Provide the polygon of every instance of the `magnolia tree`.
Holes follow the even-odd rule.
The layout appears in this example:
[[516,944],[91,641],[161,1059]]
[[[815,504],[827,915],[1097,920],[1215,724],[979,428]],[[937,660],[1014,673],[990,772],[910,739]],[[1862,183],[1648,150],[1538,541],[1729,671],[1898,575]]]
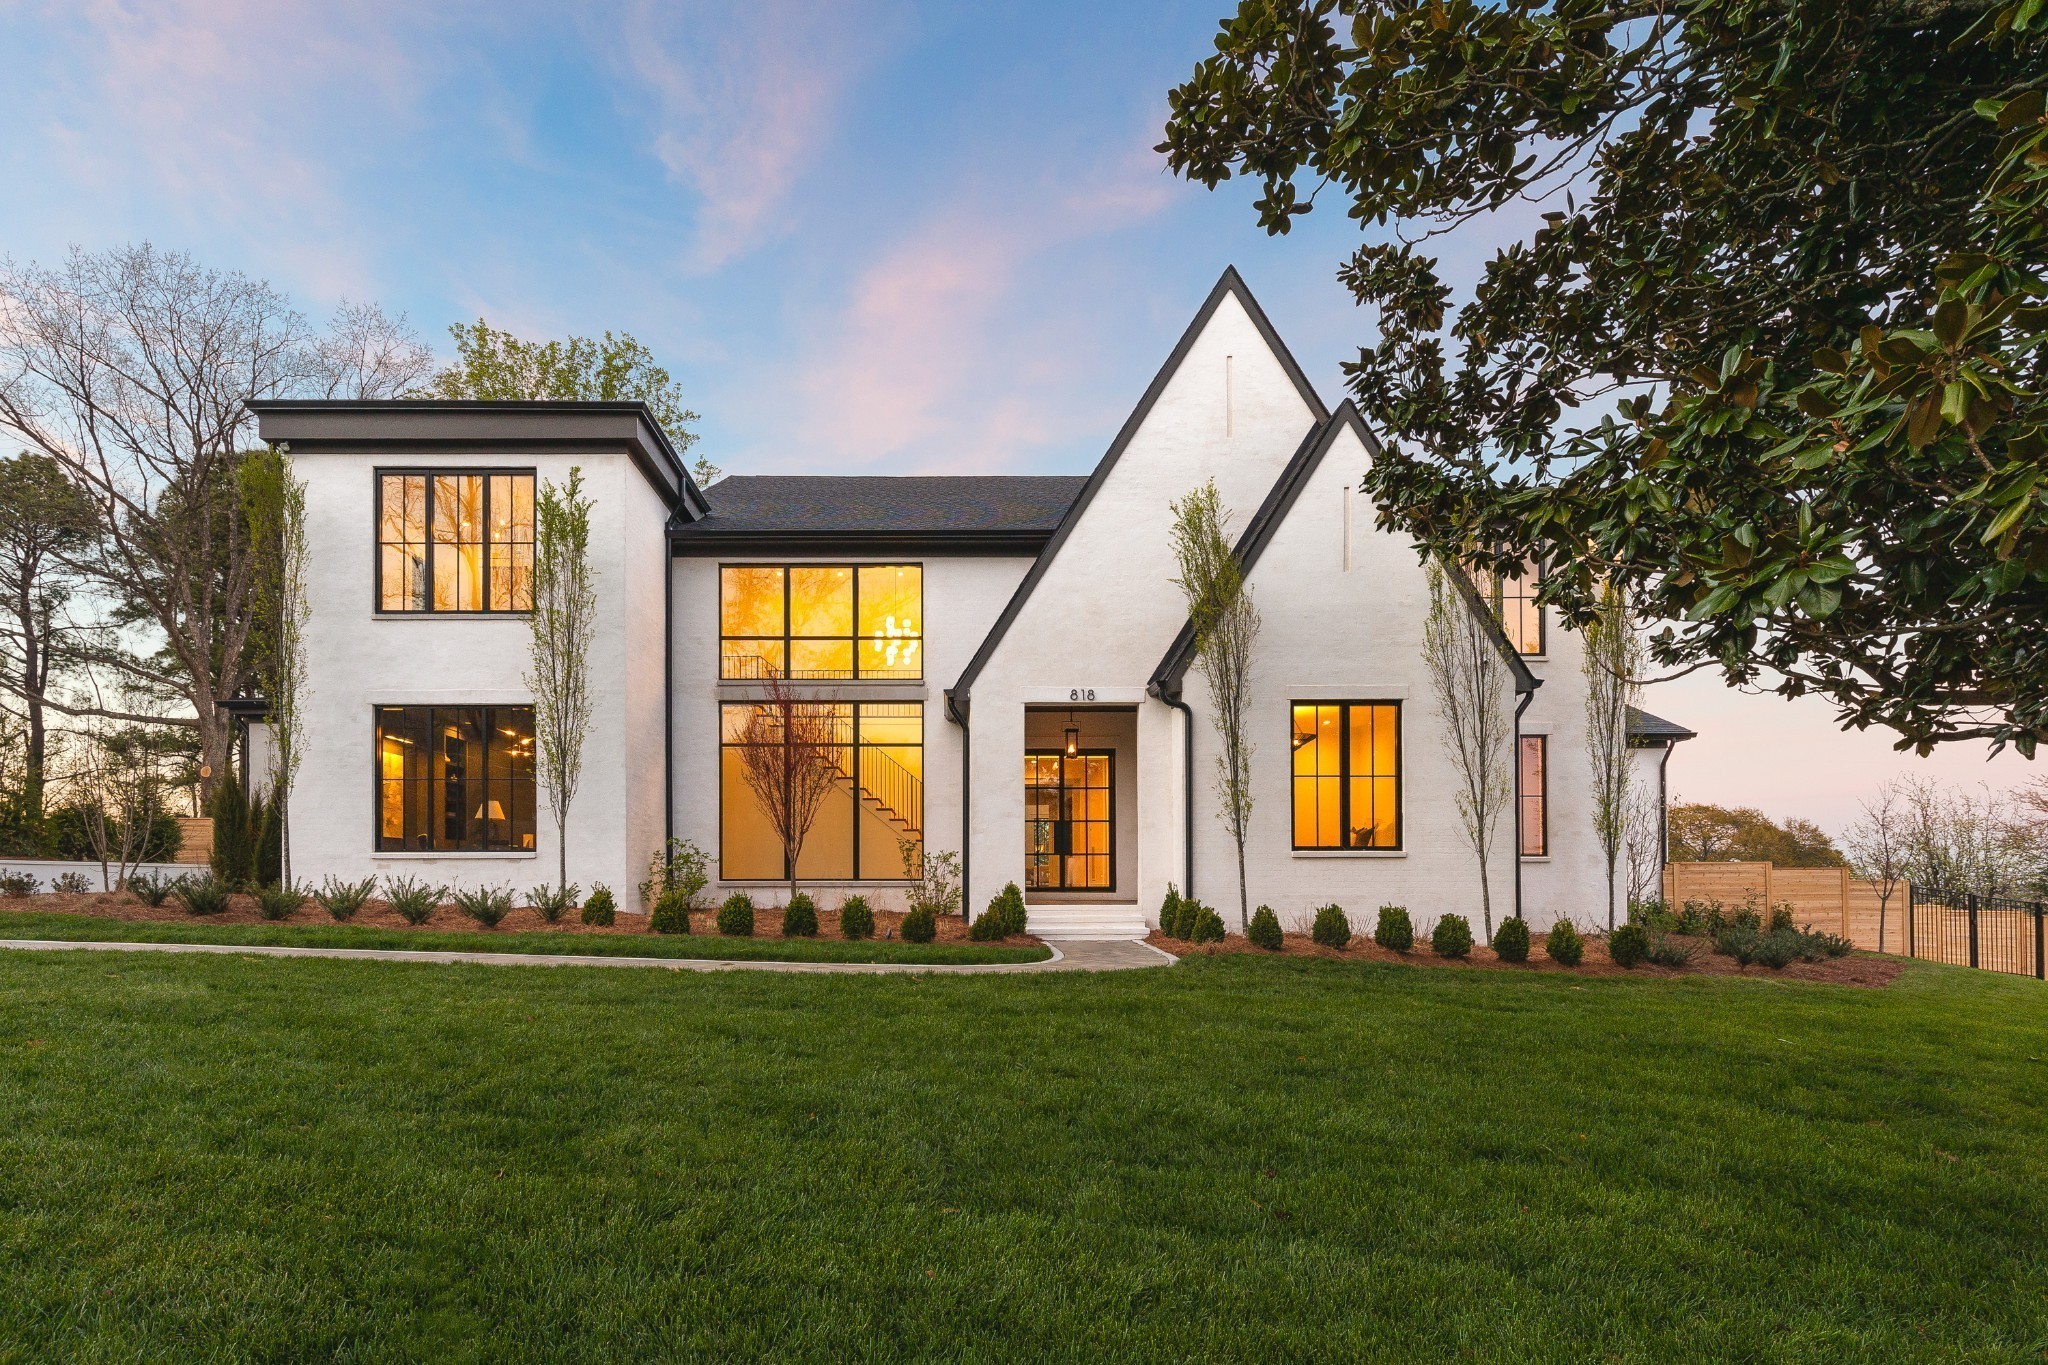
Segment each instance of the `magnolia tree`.
[[1244,578],[1243,566],[1225,533],[1228,513],[1212,480],[1173,504],[1172,541],[1180,574],[1175,581],[1186,596],[1196,644],[1195,665],[1209,687],[1213,723],[1220,743],[1215,784],[1220,816],[1233,838],[1240,891],[1240,928],[1249,928],[1245,847],[1253,801],[1249,767],[1254,750],[1248,732],[1250,676],[1261,621]]
[[529,685],[534,699],[539,784],[546,793],[557,831],[559,885],[568,887],[566,822],[581,775],[582,753],[592,713],[589,656],[596,623],[596,597],[589,557],[591,501],[583,495],[580,467],[572,467],[565,487],[544,481],[535,500],[536,543],[533,576]]
[[1434,561],[1429,566],[1430,607],[1425,622],[1423,655],[1442,728],[1443,744],[1453,766],[1460,826],[1477,860],[1485,937],[1491,942],[1493,925],[1490,889],[1490,862],[1503,818],[1513,799],[1511,708],[1508,703],[1509,670],[1488,619],[1477,612],[1448,574],[1453,573]]

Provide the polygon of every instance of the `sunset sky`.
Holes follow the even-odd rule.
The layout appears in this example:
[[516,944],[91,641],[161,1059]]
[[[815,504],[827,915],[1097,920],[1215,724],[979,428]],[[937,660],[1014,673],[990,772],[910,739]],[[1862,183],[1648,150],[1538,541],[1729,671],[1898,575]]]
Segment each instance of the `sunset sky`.
[[[1342,397],[1338,364],[1371,334],[1332,273],[1359,238],[1341,212],[1317,212],[1286,239],[1257,231],[1243,184],[1212,193],[1169,177],[1155,152],[1169,89],[1206,52],[1222,3],[887,4],[298,4],[288,2],[0,3],[0,48],[9,55],[8,117],[0,137],[0,251],[21,262],[144,239],[268,279],[316,315],[344,299],[380,300],[445,351],[449,323],[480,317],[532,336],[629,330],[668,364],[703,417],[701,451],[731,472],[1082,472],[1090,468],[1224,265],[1236,264],[1327,399]],[[2031,779],[2035,765],[1968,745],[1925,761],[1895,754],[1883,734],[1840,735],[1825,704],[1743,696],[1700,676],[1653,689],[1648,708],[1702,732],[1672,763],[1675,793],[1843,826],[1870,785],[1896,771],[2007,785]],[[1467,287],[1490,244],[1526,223],[1487,224],[1443,243],[1448,276]]]

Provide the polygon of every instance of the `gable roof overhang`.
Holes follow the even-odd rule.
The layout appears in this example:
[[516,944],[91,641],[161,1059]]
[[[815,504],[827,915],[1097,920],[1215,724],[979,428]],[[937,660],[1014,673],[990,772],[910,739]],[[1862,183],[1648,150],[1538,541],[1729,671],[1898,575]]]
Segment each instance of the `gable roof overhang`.
[[395,451],[456,452],[622,449],[675,515],[691,521],[706,514],[709,505],[646,404],[638,401],[580,402],[398,399],[392,400],[255,400],[246,405],[257,418],[260,440],[288,443],[294,452],[391,450]]
[[1666,747],[1698,736],[1695,731],[1632,706],[1627,708],[1626,731],[1628,742],[1633,747]]
[[1310,410],[1316,428],[1328,422],[1329,411],[1233,265],[1227,266],[1052,534],[955,684],[944,691],[948,714],[957,723],[964,723],[969,712],[972,687],[1075,525],[1082,516],[1226,297],[1236,297]]
[[[1235,551],[1243,571],[1249,573],[1342,431],[1354,432],[1371,457],[1377,459],[1383,450],[1352,401],[1347,398],[1335,414],[1312,429],[1241,536]],[[1509,665],[1518,695],[1532,694],[1541,685],[1465,572],[1451,565],[1446,573]],[[1157,696],[1179,698],[1186,672],[1196,658],[1196,641],[1192,620],[1185,621],[1154,673],[1147,689]]]

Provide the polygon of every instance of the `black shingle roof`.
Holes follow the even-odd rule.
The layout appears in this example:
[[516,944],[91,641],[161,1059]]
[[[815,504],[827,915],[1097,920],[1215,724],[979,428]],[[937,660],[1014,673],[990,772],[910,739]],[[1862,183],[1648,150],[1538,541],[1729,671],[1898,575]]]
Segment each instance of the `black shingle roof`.
[[1696,733],[1682,726],[1633,707],[1628,707],[1627,734],[1631,739],[1662,740],[1680,741],[1696,737]]
[[705,490],[710,514],[693,522],[672,524],[671,535],[680,553],[750,545],[796,548],[802,543],[855,545],[864,541],[879,545],[919,543],[978,542],[1030,552],[1052,535],[1086,481],[1082,476],[889,476],[743,475],[724,478]]

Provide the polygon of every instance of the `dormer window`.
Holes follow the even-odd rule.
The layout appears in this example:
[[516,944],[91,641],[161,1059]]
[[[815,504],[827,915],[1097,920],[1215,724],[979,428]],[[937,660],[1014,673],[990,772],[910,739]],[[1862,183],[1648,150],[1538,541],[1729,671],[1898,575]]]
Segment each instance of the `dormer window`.
[[378,609],[388,613],[531,612],[534,556],[534,472],[530,470],[380,470],[377,475]]

